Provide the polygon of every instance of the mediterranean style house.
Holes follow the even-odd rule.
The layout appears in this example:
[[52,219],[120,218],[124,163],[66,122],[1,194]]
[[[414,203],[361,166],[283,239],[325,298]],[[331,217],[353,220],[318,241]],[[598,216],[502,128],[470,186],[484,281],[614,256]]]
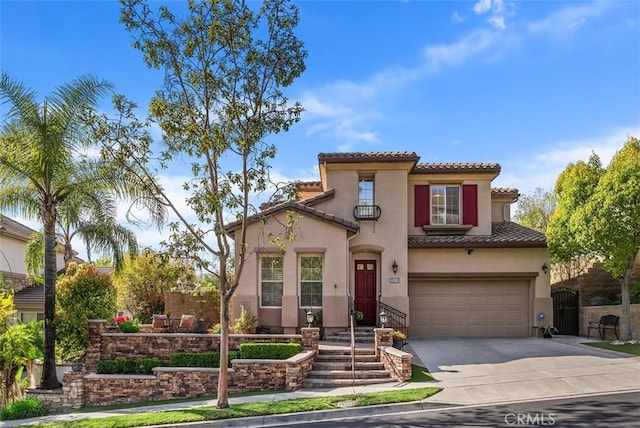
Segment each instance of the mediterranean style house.
[[[17,311],[16,317],[25,322],[31,319],[44,319],[44,286],[36,285],[27,277],[25,265],[25,248],[32,235],[36,231],[10,218],[0,214],[0,273],[3,279],[3,289],[14,291],[14,305]],[[57,253],[56,262],[58,267],[64,267],[64,252],[60,249]]]
[[[412,152],[372,152],[368,153],[322,153],[318,155],[320,181],[300,183],[297,199],[264,204],[261,211],[247,219],[246,247],[249,253],[233,302],[233,317],[237,318],[242,304],[258,317],[260,325],[292,333],[307,325],[306,314],[322,312],[322,325],[327,333],[347,328],[353,308],[363,313],[358,325],[380,325],[379,313],[383,312],[403,321],[412,337],[512,337],[536,335],[536,326],[553,322],[548,267],[550,263],[544,235],[510,221],[510,207],[520,195],[516,189],[492,188],[491,183],[501,173],[499,164],[473,163],[419,163],[419,156]],[[227,232],[238,242],[241,222],[227,224]]]

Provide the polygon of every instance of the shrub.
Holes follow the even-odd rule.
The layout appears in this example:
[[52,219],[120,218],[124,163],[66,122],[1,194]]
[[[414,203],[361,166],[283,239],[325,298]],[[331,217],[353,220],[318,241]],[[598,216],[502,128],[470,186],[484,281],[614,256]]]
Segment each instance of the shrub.
[[138,324],[134,321],[130,320],[126,320],[118,324],[119,330],[123,333],[138,333],[139,329]]
[[163,367],[168,365],[165,362],[159,359],[149,358],[142,358],[138,359],[127,359],[105,360],[99,361],[97,365],[96,373],[101,374],[151,374],[154,367]]
[[240,358],[245,359],[277,359],[282,360],[287,359],[301,352],[303,348],[300,344],[294,343],[246,343],[240,345]]
[[639,304],[640,302],[640,282],[639,284],[635,284],[631,289],[630,294],[630,303],[633,304]]
[[116,291],[109,275],[100,272],[94,265],[86,263],[78,266],[74,263],[70,263],[65,276],[56,284],[56,336],[58,357],[64,361],[74,361],[85,357],[88,334],[86,325],[88,319],[110,319],[116,311]]
[[36,399],[24,399],[26,400],[17,401],[7,406],[0,411],[0,420],[13,420],[44,416],[48,413],[42,402]]
[[[175,367],[189,367],[212,368],[219,368],[220,364],[220,352],[203,352],[201,353],[175,353],[170,355],[170,366]],[[231,360],[240,358],[240,353],[236,351],[229,351],[229,368]]]

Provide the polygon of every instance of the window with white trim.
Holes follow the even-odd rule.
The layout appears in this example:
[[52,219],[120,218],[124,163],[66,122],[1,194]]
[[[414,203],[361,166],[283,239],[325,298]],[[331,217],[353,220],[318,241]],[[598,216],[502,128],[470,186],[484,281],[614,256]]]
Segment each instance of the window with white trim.
[[261,295],[261,307],[282,307],[283,283],[283,257],[275,256],[263,256],[260,260],[260,273]]
[[461,205],[460,200],[460,186],[432,185],[430,198],[431,200],[431,219],[430,223],[433,225],[445,225],[460,224],[460,209]]
[[300,306],[304,308],[322,307],[323,275],[323,256],[301,256],[299,259],[299,273],[300,295]]

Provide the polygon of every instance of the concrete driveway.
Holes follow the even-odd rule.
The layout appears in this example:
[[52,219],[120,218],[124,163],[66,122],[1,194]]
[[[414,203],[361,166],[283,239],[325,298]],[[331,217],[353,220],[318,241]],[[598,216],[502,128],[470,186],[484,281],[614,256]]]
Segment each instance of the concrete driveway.
[[489,339],[481,338],[432,338],[428,339],[410,338],[406,351],[414,354],[414,363],[427,367],[443,390],[426,401],[466,405],[496,403],[534,399],[542,399],[626,391],[640,391],[640,357],[594,348],[580,344],[589,341],[584,338],[569,336],[554,336],[554,339],[530,338]]

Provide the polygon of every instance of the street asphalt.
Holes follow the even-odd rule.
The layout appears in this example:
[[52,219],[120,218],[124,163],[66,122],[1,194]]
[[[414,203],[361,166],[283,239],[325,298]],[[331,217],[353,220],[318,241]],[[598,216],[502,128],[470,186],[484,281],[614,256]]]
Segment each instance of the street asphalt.
[[[640,392],[640,357],[613,351],[603,350],[583,345],[588,339],[571,336],[555,336],[551,339],[533,338],[410,338],[405,350],[414,356],[414,363],[428,368],[436,381],[421,383],[390,383],[374,385],[325,389],[304,389],[292,392],[229,398],[230,404],[250,402],[277,401],[287,399],[372,392],[433,386],[442,387],[442,391],[420,402],[360,408],[345,408],[340,410],[196,423],[180,426],[199,427],[262,426],[277,425],[287,421],[295,423],[346,416],[369,415],[391,412],[411,411],[438,407],[494,404],[554,398],[563,398],[617,392]],[[215,400],[208,400],[88,413],[77,413],[14,421],[0,422],[0,427],[12,427],[52,421],[64,421],[190,408],[216,405]]]

